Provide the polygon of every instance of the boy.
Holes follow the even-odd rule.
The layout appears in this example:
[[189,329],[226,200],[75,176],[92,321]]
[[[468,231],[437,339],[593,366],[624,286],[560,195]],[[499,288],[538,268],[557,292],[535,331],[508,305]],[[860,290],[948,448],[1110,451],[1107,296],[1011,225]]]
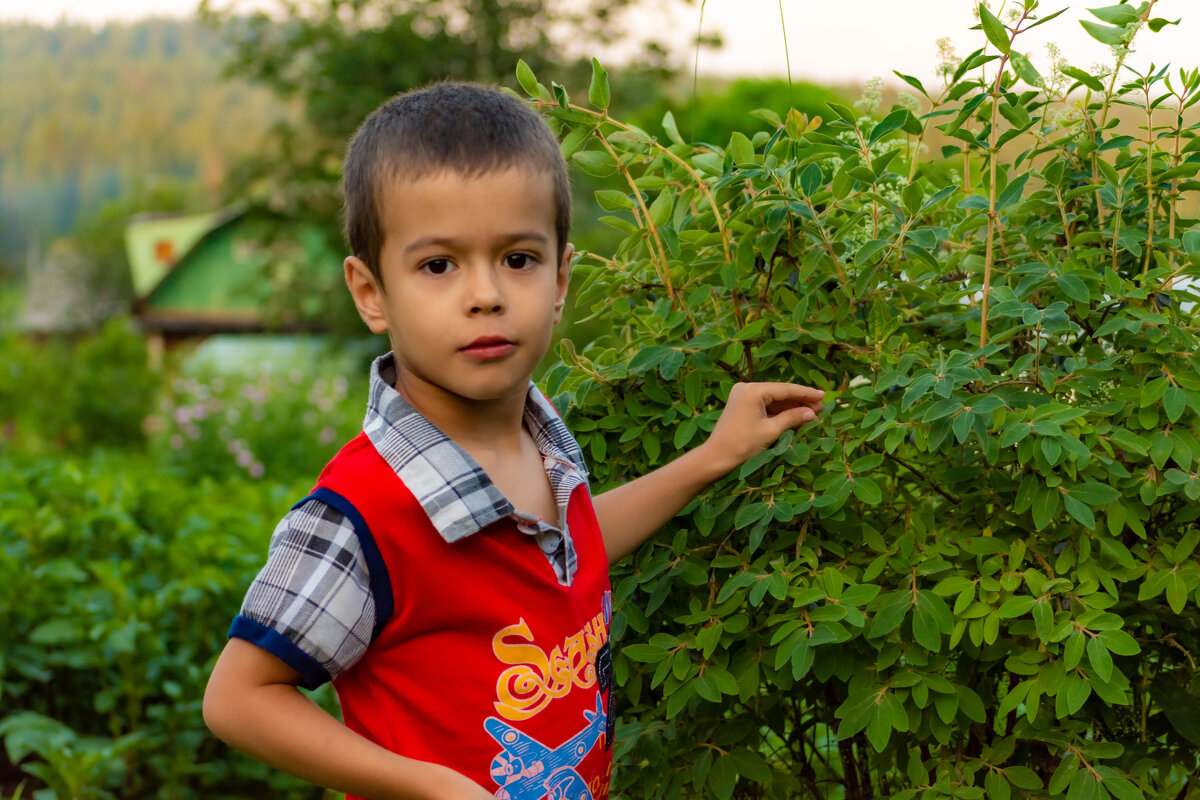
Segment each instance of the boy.
[[[816,418],[822,392],[790,384],[739,384],[707,442],[651,474],[591,499],[581,452],[550,404],[529,381],[563,311],[573,250],[567,242],[570,208],[565,164],[552,132],[527,105],[492,88],[442,83],[395,98],[370,115],[349,146],[345,164],[346,232],[353,254],[344,261],[345,282],[368,329],[389,335],[391,352],[374,362],[364,431],[333,457],[310,494],[286,516],[274,533],[267,563],[251,587],[203,699],[206,724],[224,741],[314,783],[365,798],[587,799],[607,797],[612,741],[609,565],[633,550],[707,485],[793,429]],[[296,691],[333,679],[345,725]]]

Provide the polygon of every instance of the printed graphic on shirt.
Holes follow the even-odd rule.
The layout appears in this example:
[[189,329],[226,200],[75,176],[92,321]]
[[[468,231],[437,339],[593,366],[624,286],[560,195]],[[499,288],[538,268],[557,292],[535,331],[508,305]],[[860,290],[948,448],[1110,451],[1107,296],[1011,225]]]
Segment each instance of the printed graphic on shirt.
[[529,719],[542,711],[554,700],[565,696],[574,688],[587,689],[597,685],[597,657],[608,641],[608,630],[611,617],[610,593],[606,592],[602,611],[586,623],[582,629],[554,646],[548,653],[534,641],[534,635],[524,618],[496,633],[493,639],[493,652],[501,662],[510,666],[502,672],[497,681],[496,711],[503,718],[512,721]]
[[[612,658],[607,635],[611,621],[611,592],[603,593],[600,613],[586,622],[582,628],[548,650],[539,642],[524,617],[500,630],[493,638],[493,653],[506,668],[498,678],[495,708],[501,718],[489,717],[484,723],[485,730],[502,748],[491,763],[490,774],[498,786],[494,796],[500,800],[607,800],[609,792],[609,773],[591,775],[590,780],[577,770],[582,761],[604,740],[604,750],[612,747],[614,723]],[[595,711],[583,710],[583,728],[556,747],[545,744],[514,725],[542,713],[552,701],[566,696],[576,688],[594,693]],[[566,717],[567,732],[574,726]]]
[[595,712],[583,711],[586,723],[581,731],[556,748],[551,748],[502,721],[490,716],[484,723],[485,729],[502,748],[491,763],[491,776],[499,786],[494,796],[500,800],[603,800],[608,793],[606,778],[597,779],[591,787],[575,769],[596,744],[607,725],[606,715],[601,704],[601,696],[597,693]]

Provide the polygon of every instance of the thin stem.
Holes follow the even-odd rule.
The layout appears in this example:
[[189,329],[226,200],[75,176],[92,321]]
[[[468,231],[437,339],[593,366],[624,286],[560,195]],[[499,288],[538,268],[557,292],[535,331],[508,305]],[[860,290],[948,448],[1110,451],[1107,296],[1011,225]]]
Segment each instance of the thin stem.
[[[729,235],[725,221],[720,212],[719,207],[706,182],[687,162],[653,138],[649,138],[648,144],[681,167],[688,173],[707,200],[714,213],[715,220],[721,237],[724,256],[727,262],[732,258],[730,247]],[[626,132],[635,133],[634,129],[603,114],[589,109],[571,104],[570,109],[584,113]],[[552,103],[544,103],[545,106],[558,107]]]
[[786,24],[784,16],[783,4],[782,0],[779,0],[779,5],[781,24],[781,29],[783,37],[785,54],[785,62],[787,70],[789,93],[789,105],[794,107],[794,98],[792,92],[792,76],[790,68],[790,55],[788,47],[786,31]]
[[1143,80],[1143,88],[1145,99],[1147,126],[1146,137],[1146,182],[1145,186],[1147,198],[1147,236],[1143,269],[1143,273],[1148,272],[1150,268],[1154,238],[1155,208],[1153,193],[1153,158],[1155,146],[1154,135],[1152,100],[1150,93],[1151,87],[1149,73]]
[[690,136],[694,142],[696,138],[695,116],[698,92],[697,93],[698,81],[698,65],[701,41],[702,27],[704,12],[707,0],[702,0],[701,5],[697,30],[693,76],[693,89],[691,101],[690,118]]
[[[676,307],[683,307],[674,290],[671,281],[666,251],[656,226],[644,201],[640,190],[625,164],[597,128],[595,132],[598,139],[616,163],[632,192],[634,198],[640,210],[642,221],[651,234],[655,245],[657,245],[657,264],[661,279],[669,296]],[[655,254],[651,247],[652,259]]]

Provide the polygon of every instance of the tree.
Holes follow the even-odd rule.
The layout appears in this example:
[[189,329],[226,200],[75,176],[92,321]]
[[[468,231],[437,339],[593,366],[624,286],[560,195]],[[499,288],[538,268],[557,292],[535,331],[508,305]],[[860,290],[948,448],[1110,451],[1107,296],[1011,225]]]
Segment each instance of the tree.
[[[341,161],[346,142],[367,115],[390,96],[436,80],[449,79],[503,83],[512,74],[518,52],[538,69],[553,70],[567,85],[585,85],[590,71],[580,43],[601,47],[626,33],[621,17],[637,0],[589,0],[585,4],[548,0],[279,0],[272,9],[239,16],[235,7],[218,9],[211,0],[204,0],[200,13],[209,23],[228,30],[236,50],[226,73],[266,85],[283,99],[298,106],[298,119],[277,125],[274,149],[242,164],[230,184],[230,193],[251,203],[251,213],[271,218],[280,236],[265,246],[279,246],[299,226],[318,226],[329,251],[342,252],[340,193]],[[302,271],[274,300],[281,310],[308,306],[325,323],[344,333],[361,333],[361,325],[346,298],[340,271],[327,263]],[[664,47],[648,40],[642,59],[633,66],[647,83],[671,73]]]

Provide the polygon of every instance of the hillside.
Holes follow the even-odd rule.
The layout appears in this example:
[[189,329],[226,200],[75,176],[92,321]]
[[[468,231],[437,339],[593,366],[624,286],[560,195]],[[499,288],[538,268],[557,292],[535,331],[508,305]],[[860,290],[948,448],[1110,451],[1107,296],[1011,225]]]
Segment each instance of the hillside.
[[43,244],[66,232],[104,202],[160,179],[173,179],[195,184],[206,201],[218,202],[220,182],[240,157],[256,150],[270,125],[286,112],[270,92],[221,75],[227,51],[222,34],[189,20],[154,19],[99,28],[63,23],[50,27],[19,23],[0,24],[0,265],[16,266],[34,238]]

